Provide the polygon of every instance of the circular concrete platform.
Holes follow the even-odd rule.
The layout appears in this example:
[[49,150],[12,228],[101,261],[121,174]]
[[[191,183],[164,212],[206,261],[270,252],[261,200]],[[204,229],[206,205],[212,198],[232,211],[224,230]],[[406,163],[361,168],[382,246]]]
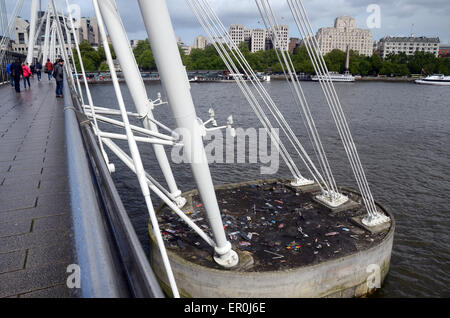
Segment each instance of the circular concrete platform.
[[[224,223],[225,231],[240,259],[239,265],[230,270],[221,269],[212,259],[212,249],[187,227],[164,205],[159,207],[158,216],[171,263],[180,293],[184,297],[221,297],[225,298],[242,297],[268,298],[289,297],[359,297],[370,293],[384,281],[389,269],[395,225],[392,215],[377,203],[377,209],[391,218],[390,224],[376,231],[358,225],[358,218],[365,214],[364,208],[359,204],[361,200],[359,193],[345,189],[340,189],[352,199],[344,208],[332,210],[313,200],[318,187],[292,188],[287,180],[272,179],[217,186],[216,192]],[[188,201],[183,211],[208,233],[208,227],[201,202],[196,190],[182,194]],[[164,290],[170,295],[166,275],[162,266],[160,255],[150,228],[152,266]]]

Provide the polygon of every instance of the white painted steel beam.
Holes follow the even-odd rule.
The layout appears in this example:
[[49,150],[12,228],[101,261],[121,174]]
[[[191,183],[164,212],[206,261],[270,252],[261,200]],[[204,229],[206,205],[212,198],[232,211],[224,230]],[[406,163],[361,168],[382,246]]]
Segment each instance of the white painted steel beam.
[[[176,139],[171,136],[163,135],[165,134],[155,133],[155,132],[138,126],[132,125],[130,125],[131,129],[136,132],[150,136],[169,141],[176,142]],[[124,128],[125,126],[123,122],[109,118],[104,116],[96,115],[97,120],[100,121]],[[93,117],[90,113],[86,114],[90,117]]]
[[30,17],[30,29],[29,34],[28,51],[26,61],[29,65],[31,65],[33,61],[34,54],[35,38],[37,19],[38,8],[39,4],[39,0],[32,0]]
[[[162,199],[174,213],[175,213],[190,227],[208,244],[213,247],[215,246],[215,242],[192,220],[176,205],[171,201],[174,200],[168,196],[171,195],[163,190],[159,184],[155,184],[155,182],[147,173],[147,182],[150,189]],[[136,170],[132,160],[124,151],[108,138],[103,139],[105,144],[112,152],[118,156],[121,161],[125,163],[132,172],[136,173]]]
[[[164,140],[157,138],[152,138],[136,136],[133,138],[138,142],[148,143],[153,144],[158,144],[163,145],[174,146],[177,144],[171,141],[165,140]],[[100,137],[104,138],[108,138],[122,140],[128,140],[126,136],[128,135],[105,132],[99,132]]]
[[171,288],[173,294],[175,298],[179,298],[180,296],[173,273],[164,243],[152,201],[139,149],[137,145],[136,140],[130,126],[129,119],[126,113],[126,108],[115,68],[104,25],[103,20],[98,4],[98,0],[93,0],[95,12],[98,22],[100,33],[112,80],[124,124],[127,137],[128,144],[136,171],[136,175],[138,179],[141,190],[144,197],[149,214],[154,234],[156,238],[166,272]]
[[[152,111],[153,107],[153,103],[148,98],[145,86],[143,81],[125,30],[114,0],[104,0],[99,2],[99,8],[103,17],[104,22],[107,28],[117,57],[120,63],[123,74],[132,97],[138,113],[143,117],[143,126],[148,129],[153,131],[158,132],[158,128],[156,124],[150,120],[154,118]],[[181,197],[181,192],[178,188],[166,153],[162,145],[155,144],[153,147],[155,155],[169,188],[172,193],[177,199],[177,204],[183,207],[187,200]]]
[[230,243],[226,237],[210,171],[200,132],[197,116],[192,98],[185,68],[182,63],[175,35],[166,2],[162,0],[138,0],[140,8],[147,31],[158,70],[161,77],[162,84],[166,91],[169,103],[178,126],[185,132],[183,140],[185,147],[185,152],[190,162],[196,184],[204,205],[216,244],[215,250],[216,254],[214,258],[219,265],[226,267],[234,267],[238,262],[238,256],[232,249]]

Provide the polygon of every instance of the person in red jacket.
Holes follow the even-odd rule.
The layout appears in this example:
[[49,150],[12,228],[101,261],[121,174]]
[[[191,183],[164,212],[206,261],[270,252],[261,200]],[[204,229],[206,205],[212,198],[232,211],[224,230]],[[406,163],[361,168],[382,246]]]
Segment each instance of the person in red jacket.
[[24,87],[26,90],[26,85],[28,81],[28,85],[30,89],[31,88],[30,81],[30,79],[29,79],[32,74],[32,73],[29,67],[28,68],[28,63],[23,63],[22,65],[23,73]]
[[52,63],[51,63],[49,59],[47,59],[47,61],[45,65],[45,74],[46,72],[48,76],[48,80],[50,81],[52,77],[53,72],[53,68],[54,68]]

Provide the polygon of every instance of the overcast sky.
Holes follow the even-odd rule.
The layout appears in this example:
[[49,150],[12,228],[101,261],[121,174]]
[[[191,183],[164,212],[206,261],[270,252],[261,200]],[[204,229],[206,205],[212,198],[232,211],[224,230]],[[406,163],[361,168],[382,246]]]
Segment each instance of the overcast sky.
[[[367,28],[367,19],[371,13],[366,12],[369,4],[377,4],[381,10],[381,27],[372,29],[374,41],[386,36],[408,36],[412,33],[416,36],[440,37],[442,43],[450,44],[450,0],[313,0],[304,0],[315,33],[318,28],[332,26],[336,17],[343,15],[349,15],[355,17],[357,27]],[[225,26],[234,23],[244,24],[250,27],[263,27],[254,0],[209,0],[215,9]],[[167,0],[177,35],[187,44],[192,44],[194,38],[198,35],[205,35],[194,16],[187,5],[185,0]],[[116,0],[126,29],[130,39],[146,39],[146,34],[136,0]],[[281,23],[290,25],[290,37],[299,37],[299,33],[293,23],[286,0],[270,0]],[[94,16],[91,0],[70,0],[70,3],[80,4],[82,16]],[[26,0],[21,15],[28,19],[31,0]],[[6,0],[8,11],[12,11],[13,6],[17,0]],[[42,5],[45,9],[48,0],[42,0]],[[57,0],[60,9],[65,1]]]

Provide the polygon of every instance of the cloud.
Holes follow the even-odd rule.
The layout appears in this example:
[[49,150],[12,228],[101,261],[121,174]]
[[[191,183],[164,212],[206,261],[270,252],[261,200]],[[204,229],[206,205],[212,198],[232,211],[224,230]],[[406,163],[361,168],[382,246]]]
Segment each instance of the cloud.
[[[349,15],[355,17],[357,26],[366,28],[366,20],[369,14],[365,10],[370,3],[380,5],[382,22],[381,29],[372,29],[375,40],[387,35],[398,36],[410,35],[411,29],[416,36],[439,36],[442,42],[450,42],[450,1],[446,0],[314,0],[304,0],[304,4],[310,17],[314,31],[321,27],[332,26],[336,17],[342,15]],[[254,0],[208,0],[226,26],[232,23],[240,23],[252,27],[262,27],[261,20]],[[167,0],[176,33],[187,43],[191,43],[196,36],[204,33],[184,0]],[[144,39],[146,35],[138,5],[136,0],[116,0],[119,9],[130,39]],[[299,36],[293,21],[289,9],[285,0],[271,0],[271,4],[282,23],[290,25],[290,36]],[[73,0],[69,2],[81,5],[82,14],[86,16],[94,15],[91,0]],[[30,4],[30,0],[26,0],[22,15],[27,18]],[[6,0],[8,8],[12,11],[13,6],[17,0]],[[60,9],[65,0],[56,0]],[[45,9],[47,1],[43,0],[42,4]]]

